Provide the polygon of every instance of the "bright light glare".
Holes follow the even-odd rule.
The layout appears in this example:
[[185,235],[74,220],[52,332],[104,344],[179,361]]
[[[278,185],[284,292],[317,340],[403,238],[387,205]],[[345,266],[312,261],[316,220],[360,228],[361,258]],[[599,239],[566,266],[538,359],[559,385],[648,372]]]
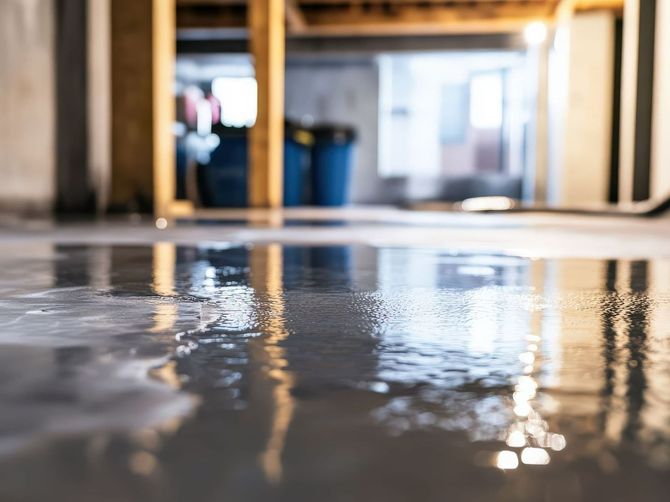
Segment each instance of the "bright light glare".
[[517,455],[515,452],[507,450],[499,451],[496,458],[496,466],[501,469],[515,469],[518,467],[519,463]]
[[527,44],[531,46],[536,46],[542,44],[546,40],[548,31],[545,23],[538,21],[529,23],[524,30],[524,38]]
[[541,448],[526,447],[522,451],[521,456],[521,460],[524,464],[529,465],[545,465],[550,463],[550,457],[547,451]]
[[488,73],[474,76],[471,81],[470,94],[470,120],[472,127],[480,129],[496,129],[502,127],[503,115],[503,83],[501,73]]
[[534,363],[535,357],[533,353],[531,352],[523,352],[525,353],[521,353],[518,357],[520,361],[524,364],[529,365]]
[[514,205],[513,200],[507,197],[501,196],[487,196],[483,197],[478,197],[466,199],[460,204],[463,211],[479,211],[502,210],[511,209]]
[[510,433],[507,439],[507,445],[511,447],[522,447],[526,445],[526,438],[523,432],[518,430],[510,432]]
[[257,83],[254,77],[221,77],[213,80],[212,85],[212,94],[218,99],[221,104],[221,121],[223,125],[234,127],[249,127],[253,126],[256,120],[257,112]]
[[563,450],[566,446],[567,442],[564,436],[560,434],[553,434],[550,438],[549,443],[550,447],[555,451],[559,451]]
[[527,417],[530,413],[533,410],[527,402],[523,402],[516,405],[513,410],[516,415],[520,417]]

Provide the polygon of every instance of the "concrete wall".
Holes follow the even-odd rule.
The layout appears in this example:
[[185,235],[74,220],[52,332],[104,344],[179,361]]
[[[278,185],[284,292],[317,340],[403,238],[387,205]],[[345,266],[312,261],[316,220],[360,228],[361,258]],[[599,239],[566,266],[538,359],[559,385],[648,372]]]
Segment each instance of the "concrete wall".
[[635,142],[635,132],[637,93],[638,57],[639,0],[626,0],[624,4],[623,47],[622,64],[621,101],[621,120],[619,197],[621,202],[628,202],[632,201]]
[[656,23],[654,100],[653,111],[651,192],[651,197],[663,197],[670,194],[670,64],[667,63],[670,59],[670,1],[657,1]]
[[97,196],[97,208],[101,213],[108,206],[111,176],[111,21],[111,0],[88,0],[87,8],[88,18],[87,59],[88,69],[87,79],[88,89],[87,95],[88,105],[88,160],[91,180]]
[[54,194],[55,161],[54,150],[54,122],[55,118],[53,53],[54,45],[53,0],[1,0],[0,5],[0,177],[0,209],[40,211],[46,211],[52,206]]
[[556,153],[561,159],[558,165],[558,187],[556,201],[559,205],[574,205],[607,202],[610,172],[614,37],[614,18],[611,12],[602,11],[577,14],[569,22],[569,51],[567,91],[562,143],[562,152]]

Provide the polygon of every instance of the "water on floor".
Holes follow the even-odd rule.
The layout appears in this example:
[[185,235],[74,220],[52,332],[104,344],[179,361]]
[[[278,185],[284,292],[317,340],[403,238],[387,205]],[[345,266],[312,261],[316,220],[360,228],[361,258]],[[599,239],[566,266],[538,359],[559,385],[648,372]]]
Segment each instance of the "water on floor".
[[670,484],[670,261],[535,260],[492,254],[451,254],[444,251],[356,246],[303,247],[274,244],[250,246],[81,246],[28,243],[4,246],[0,268],[0,501],[225,501],[667,500]]

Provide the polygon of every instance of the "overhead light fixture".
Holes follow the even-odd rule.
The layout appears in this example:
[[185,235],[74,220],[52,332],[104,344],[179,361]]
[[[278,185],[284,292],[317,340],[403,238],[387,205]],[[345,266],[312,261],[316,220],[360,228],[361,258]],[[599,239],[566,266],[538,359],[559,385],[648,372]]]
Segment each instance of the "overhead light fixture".
[[539,21],[535,21],[528,24],[524,29],[524,36],[526,43],[530,46],[536,46],[542,44],[546,40],[548,31],[545,23]]

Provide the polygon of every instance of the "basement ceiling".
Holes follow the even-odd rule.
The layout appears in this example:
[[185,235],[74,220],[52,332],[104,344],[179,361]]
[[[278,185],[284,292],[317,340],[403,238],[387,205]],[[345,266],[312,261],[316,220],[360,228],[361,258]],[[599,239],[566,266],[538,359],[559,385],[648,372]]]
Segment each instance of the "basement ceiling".
[[[547,20],[552,18],[561,0],[343,0],[287,0],[286,15],[288,33],[294,35],[347,35],[351,36],[368,35],[408,34],[483,33],[515,31],[532,20]],[[177,0],[178,10],[177,14],[178,26],[182,28],[237,28],[246,26],[246,0]]]
[[[537,21],[553,22],[558,13],[567,9],[575,11],[606,9],[622,11],[624,0],[286,0],[286,18],[287,34],[294,36],[432,35],[457,34],[511,33],[520,31],[528,22]],[[246,28],[246,0],[177,0],[177,23],[179,28]]]

